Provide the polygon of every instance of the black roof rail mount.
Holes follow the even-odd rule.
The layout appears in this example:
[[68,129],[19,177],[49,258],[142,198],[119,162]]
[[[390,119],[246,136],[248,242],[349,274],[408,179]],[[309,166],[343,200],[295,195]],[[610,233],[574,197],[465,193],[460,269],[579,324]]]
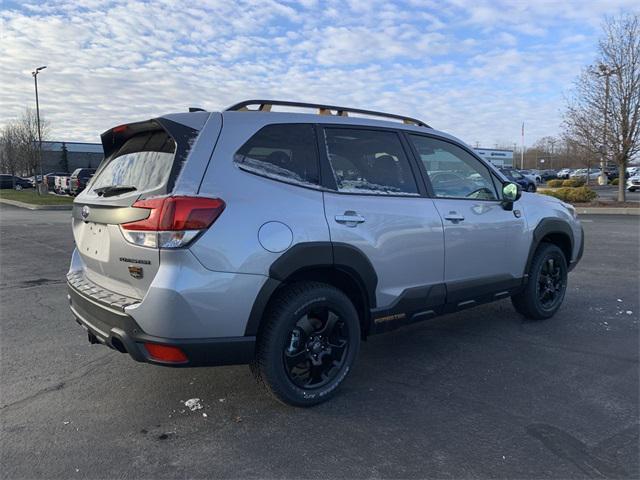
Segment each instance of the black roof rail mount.
[[206,111],[205,109],[197,107],[189,107],[188,109],[189,113],[198,112],[202,112]]
[[[331,105],[289,101],[273,100],[246,100],[228,107],[225,111],[251,111],[270,112],[273,106],[282,106],[304,108],[318,109],[318,115],[335,115],[331,112],[336,111],[338,116],[348,116],[348,113],[354,113],[378,117],[400,120],[405,124],[413,125],[431,128],[429,125],[422,121],[414,118],[382,112]],[[255,106],[259,107],[255,109],[249,109],[248,106]]]

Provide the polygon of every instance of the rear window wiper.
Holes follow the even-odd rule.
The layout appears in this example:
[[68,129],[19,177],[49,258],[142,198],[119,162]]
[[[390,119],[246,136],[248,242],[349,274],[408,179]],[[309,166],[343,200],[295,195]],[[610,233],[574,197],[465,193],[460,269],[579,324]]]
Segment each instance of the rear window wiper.
[[106,186],[92,189],[92,190],[100,196],[106,197],[118,195],[128,192],[137,190],[135,186],[129,185],[112,185],[110,186]]

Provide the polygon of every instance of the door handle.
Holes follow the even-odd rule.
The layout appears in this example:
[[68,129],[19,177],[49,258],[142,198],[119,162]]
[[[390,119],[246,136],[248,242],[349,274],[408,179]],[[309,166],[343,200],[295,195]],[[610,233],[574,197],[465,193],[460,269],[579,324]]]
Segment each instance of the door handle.
[[453,222],[451,223],[456,223],[464,221],[465,217],[462,215],[454,211],[450,211],[447,215],[445,215],[444,219]]
[[336,215],[334,218],[337,223],[344,224],[348,226],[355,227],[357,224],[365,222],[365,218],[358,214],[354,211],[347,211],[342,215]]

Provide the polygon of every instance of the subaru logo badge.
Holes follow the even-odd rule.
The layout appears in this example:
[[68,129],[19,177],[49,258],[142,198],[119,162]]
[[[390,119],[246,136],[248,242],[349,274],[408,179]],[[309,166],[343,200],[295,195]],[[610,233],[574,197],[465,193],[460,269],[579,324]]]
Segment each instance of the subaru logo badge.
[[87,219],[90,213],[90,209],[88,205],[84,205],[82,208],[81,213],[81,215],[83,219]]

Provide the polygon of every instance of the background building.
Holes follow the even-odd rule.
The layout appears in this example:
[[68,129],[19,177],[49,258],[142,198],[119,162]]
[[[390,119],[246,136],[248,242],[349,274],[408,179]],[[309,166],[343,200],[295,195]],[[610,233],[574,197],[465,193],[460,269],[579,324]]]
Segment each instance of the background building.
[[484,159],[490,162],[494,165],[498,167],[506,166],[513,167],[513,151],[511,150],[494,149],[482,148],[479,147],[474,149],[477,154]]
[[68,142],[46,141],[42,141],[42,166],[44,174],[54,171],[66,171],[71,173],[78,168],[97,168],[104,157],[103,152],[102,145],[98,143]]

